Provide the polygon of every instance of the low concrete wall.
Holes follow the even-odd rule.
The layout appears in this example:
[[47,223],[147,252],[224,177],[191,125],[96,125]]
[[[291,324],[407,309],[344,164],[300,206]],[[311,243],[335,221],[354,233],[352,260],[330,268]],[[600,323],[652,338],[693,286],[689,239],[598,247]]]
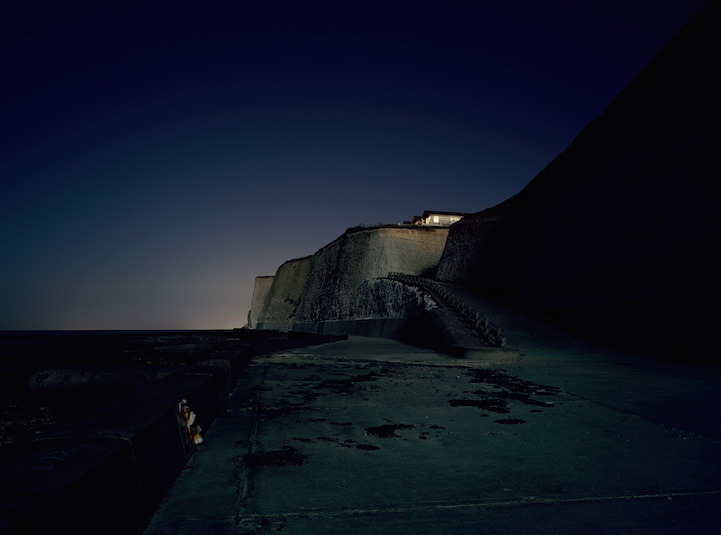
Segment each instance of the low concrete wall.
[[513,348],[504,348],[487,345],[449,309],[441,307],[409,317],[381,318],[284,323],[278,322],[260,324],[267,328],[291,331],[394,339],[414,346],[430,348],[456,358],[479,360],[492,364],[520,358],[520,350]]
[[361,336],[380,338],[390,338],[397,339],[408,325],[410,318],[404,317],[400,318],[379,318],[348,320],[334,320],[314,322],[271,322],[259,323],[260,328],[283,330],[294,332],[305,332],[310,333]]

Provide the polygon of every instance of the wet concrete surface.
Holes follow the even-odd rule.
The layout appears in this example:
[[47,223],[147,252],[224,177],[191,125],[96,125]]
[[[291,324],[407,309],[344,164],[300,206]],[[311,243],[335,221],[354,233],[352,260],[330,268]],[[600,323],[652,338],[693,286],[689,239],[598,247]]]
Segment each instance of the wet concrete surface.
[[352,337],[348,340],[253,359],[222,413],[145,531],[146,535],[213,533],[673,533],[719,533],[721,525],[721,370],[659,361],[604,350],[487,303],[478,303],[521,351],[522,358],[492,366],[461,360],[389,340]]

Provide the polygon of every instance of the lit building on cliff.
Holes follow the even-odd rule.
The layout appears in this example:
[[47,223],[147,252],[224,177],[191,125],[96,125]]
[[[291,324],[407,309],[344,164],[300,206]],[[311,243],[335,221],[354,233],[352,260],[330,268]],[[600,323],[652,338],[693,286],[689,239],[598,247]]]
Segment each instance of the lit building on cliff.
[[461,219],[468,214],[458,212],[436,211],[424,211],[421,216],[414,216],[411,222],[412,225],[431,226],[441,226],[453,224]]

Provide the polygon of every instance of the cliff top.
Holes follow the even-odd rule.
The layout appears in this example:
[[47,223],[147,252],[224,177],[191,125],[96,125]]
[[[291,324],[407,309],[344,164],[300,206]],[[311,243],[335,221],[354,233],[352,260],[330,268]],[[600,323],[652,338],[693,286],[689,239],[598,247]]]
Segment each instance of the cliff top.
[[293,262],[309,258],[321,252],[327,248],[348,236],[362,232],[373,231],[384,229],[404,229],[422,232],[435,232],[441,230],[448,231],[448,226],[424,226],[408,224],[386,224],[368,225],[361,224],[347,228],[340,236],[323,246],[314,253],[289,260],[283,263]]

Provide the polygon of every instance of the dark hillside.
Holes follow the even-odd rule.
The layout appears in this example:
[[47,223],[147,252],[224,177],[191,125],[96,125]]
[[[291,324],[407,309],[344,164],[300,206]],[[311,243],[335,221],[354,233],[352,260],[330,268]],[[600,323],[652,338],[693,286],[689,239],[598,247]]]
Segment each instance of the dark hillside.
[[686,25],[604,112],[518,194],[498,206],[465,219],[452,227],[438,273],[440,279],[469,283],[606,342],[632,350],[683,358],[705,358],[705,344],[714,331],[715,307],[721,292],[718,278],[720,233],[719,97],[721,93],[715,52],[719,47],[719,2],[710,2]]

